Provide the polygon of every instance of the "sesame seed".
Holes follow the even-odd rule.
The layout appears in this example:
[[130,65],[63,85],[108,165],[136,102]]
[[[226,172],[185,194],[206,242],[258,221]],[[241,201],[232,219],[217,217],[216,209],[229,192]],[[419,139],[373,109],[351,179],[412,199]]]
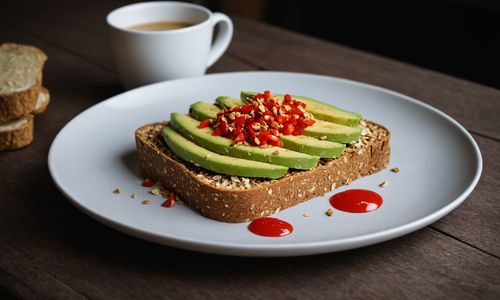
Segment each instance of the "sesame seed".
[[142,203],[144,205],[148,205],[152,203],[150,200],[145,199]]
[[114,189],[113,192],[115,194],[120,194],[121,190],[120,192],[120,187],[119,189],[118,187]]
[[399,173],[400,171],[401,170],[397,167],[395,167],[390,170],[395,173]]
[[384,181],[378,185],[383,188],[388,187],[389,184],[388,181]]
[[155,189],[152,189],[148,192],[152,195],[159,195],[160,193],[160,189],[158,188],[153,188]]

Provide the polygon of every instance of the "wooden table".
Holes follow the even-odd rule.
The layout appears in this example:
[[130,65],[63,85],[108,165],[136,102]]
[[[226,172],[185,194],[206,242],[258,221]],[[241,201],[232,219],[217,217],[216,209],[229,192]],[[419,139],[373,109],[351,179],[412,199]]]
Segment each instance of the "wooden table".
[[52,101],[48,110],[36,119],[36,138],[31,146],[19,151],[0,153],[0,298],[9,296],[46,299],[142,299],[146,298],[185,299],[324,298],[340,297],[359,298],[438,298],[449,299],[468,298],[499,299],[500,295],[500,113],[500,91],[417,67],[234,16],[235,34],[229,50],[209,73],[249,70],[275,70],[304,72],[343,77],[384,87],[415,97],[444,111],[466,127],[480,146],[484,161],[484,171],[477,187],[464,204],[441,220],[417,232],[391,241],[360,249],[317,256],[273,259],[226,257],[189,252],[162,246],[129,237],[94,221],[73,207],[55,187],[47,169],[47,154],[54,137],[65,124],[85,109],[123,91],[113,67],[104,16],[111,10],[123,4],[118,1],[97,1],[37,1],[27,5],[19,1],[4,1],[0,9],[0,40],[34,44],[44,50],[49,57],[44,74],[44,85],[51,90]]

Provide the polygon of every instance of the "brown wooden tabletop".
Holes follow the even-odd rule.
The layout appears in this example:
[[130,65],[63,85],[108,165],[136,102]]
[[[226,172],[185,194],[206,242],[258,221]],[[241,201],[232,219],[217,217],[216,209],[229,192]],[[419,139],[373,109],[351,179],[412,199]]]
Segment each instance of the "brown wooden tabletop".
[[234,298],[243,299],[266,298],[330,298],[335,297],[364,298],[465,298],[500,299],[500,91],[477,84],[264,24],[232,16],[235,26],[235,34],[228,52],[210,69],[209,73],[248,70],[275,70],[314,73],[347,78],[388,88],[419,99],[445,112],[465,126],[480,146],[484,161],[484,170],[478,186],[463,204],[443,219],[412,234],[373,246],[337,253],[305,257],[271,259],[227,257],[190,252],[167,247],[140,240],[115,231],[91,219],[70,204],[54,185],[47,168],[47,154],[54,137],[65,124],[85,109],[113,95],[123,92],[112,63],[105,17],[110,10],[123,5],[122,1],[51,1],[27,3],[20,1],[4,1],[0,9],[0,42],[9,41],[32,44],[44,50],[49,58],[44,73],[44,85],[52,92],[51,104],[45,113],[37,117],[34,144],[22,150],[0,153],[0,297],[55,299],[135,299],[154,298],[177,299]]

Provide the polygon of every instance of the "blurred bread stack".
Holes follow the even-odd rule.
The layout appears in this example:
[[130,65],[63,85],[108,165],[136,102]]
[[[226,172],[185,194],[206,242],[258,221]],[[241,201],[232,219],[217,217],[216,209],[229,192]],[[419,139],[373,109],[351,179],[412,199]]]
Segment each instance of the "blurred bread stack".
[[48,59],[44,52],[37,48],[32,46],[9,43],[4,43],[0,45],[0,150],[9,150],[18,149],[27,146],[33,141],[34,123],[34,115],[44,112],[49,103],[49,91],[42,86],[42,74],[45,62]]

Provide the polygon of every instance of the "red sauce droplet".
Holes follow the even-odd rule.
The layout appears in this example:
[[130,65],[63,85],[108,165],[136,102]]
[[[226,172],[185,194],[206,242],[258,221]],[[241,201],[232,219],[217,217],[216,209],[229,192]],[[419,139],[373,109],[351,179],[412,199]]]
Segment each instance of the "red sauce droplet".
[[248,229],[253,233],[257,235],[269,237],[282,237],[288,235],[292,233],[293,229],[292,225],[282,220],[275,218],[268,217],[259,218],[254,220],[248,225]]
[[333,207],[337,209],[345,212],[356,213],[363,213],[370,212],[375,210],[381,206],[383,202],[383,198],[377,193],[369,190],[357,189],[353,189],[338,193],[334,195],[330,198],[330,203]]
[[142,184],[142,186],[147,187],[152,187],[155,183],[152,179],[148,178],[145,178]]

